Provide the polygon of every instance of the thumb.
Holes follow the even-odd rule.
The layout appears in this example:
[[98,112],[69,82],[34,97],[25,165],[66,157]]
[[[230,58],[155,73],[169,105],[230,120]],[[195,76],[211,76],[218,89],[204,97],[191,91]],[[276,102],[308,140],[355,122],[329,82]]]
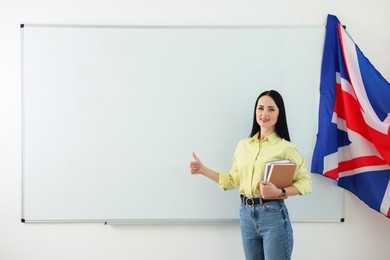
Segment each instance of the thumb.
[[196,156],[195,152],[192,152],[192,155],[195,160],[195,161],[200,162],[200,159]]

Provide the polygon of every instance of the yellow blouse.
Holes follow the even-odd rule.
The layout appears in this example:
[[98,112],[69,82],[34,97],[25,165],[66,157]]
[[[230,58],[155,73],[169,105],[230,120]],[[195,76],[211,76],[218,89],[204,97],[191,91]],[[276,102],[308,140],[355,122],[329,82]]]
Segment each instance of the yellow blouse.
[[233,164],[230,173],[219,173],[219,184],[223,189],[228,190],[233,189],[239,186],[240,193],[248,197],[260,197],[259,182],[263,179],[265,163],[269,161],[285,159],[289,160],[297,165],[296,171],[293,180],[293,184],[299,191],[301,195],[311,193],[312,189],[312,183],[310,175],[306,168],[304,159],[300,156],[296,147],[294,144],[281,138],[274,132],[260,141],[258,138],[259,132],[254,137],[242,139],[238,144],[233,159]]

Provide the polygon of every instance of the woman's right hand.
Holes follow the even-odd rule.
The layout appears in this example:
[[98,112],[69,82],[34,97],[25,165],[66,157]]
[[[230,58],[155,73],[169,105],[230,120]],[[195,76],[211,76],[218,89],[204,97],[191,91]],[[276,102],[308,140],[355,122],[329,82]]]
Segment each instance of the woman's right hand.
[[219,183],[219,173],[212,170],[204,166],[200,160],[193,151],[192,155],[194,159],[194,161],[191,161],[190,164],[190,170],[191,174],[201,174],[209,178],[214,181],[214,182]]
[[195,152],[192,152],[192,155],[194,159],[194,161],[191,161],[190,164],[190,170],[191,174],[200,174],[204,173],[204,169],[205,169],[204,165],[201,163],[200,159],[196,156]]

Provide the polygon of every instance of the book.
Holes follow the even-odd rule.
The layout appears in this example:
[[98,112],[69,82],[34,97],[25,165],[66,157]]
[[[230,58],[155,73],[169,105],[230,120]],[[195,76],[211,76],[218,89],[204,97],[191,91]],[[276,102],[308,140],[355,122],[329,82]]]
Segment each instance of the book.
[[265,180],[269,181],[279,188],[282,188],[290,186],[292,184],[292,180],[295,173],[296,167],[296,165],[288,160],[279,160],[275,161],[272,161],[266,162],[265,166],[264,179]]

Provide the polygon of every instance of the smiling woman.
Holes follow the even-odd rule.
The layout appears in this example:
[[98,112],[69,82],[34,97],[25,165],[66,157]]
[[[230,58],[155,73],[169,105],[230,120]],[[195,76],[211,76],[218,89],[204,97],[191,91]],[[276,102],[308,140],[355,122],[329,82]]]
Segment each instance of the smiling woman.
[[[284,103],[281,95],[274,89],[260,94],[256,101],[254,115],[254,121],[252,129],[252,133],[257,130],[255,134],[250,137],[240,141],[235,151],[233,164],[229,173],[219,173],[203,165],[199,158],[193,153],[195,161],[190,162],[190,170],[192,174],[201,174],[216,182],[227,191],[239,187],[241,200],[240,215],[240,223],[245,255],[247,260],[268,259],[282,260],[291,258],[293,246],[293,238],[291,222],[284,200],[289,196],[311,194],[312,182],[309,173],[306,168],[304,159],[299,154],[295,145],[290,142]],[[264,180],[264,168],[267,163],[279,160],[287,160],[296,165],[296,170],[291,185],[276,187],[272,182]]]

